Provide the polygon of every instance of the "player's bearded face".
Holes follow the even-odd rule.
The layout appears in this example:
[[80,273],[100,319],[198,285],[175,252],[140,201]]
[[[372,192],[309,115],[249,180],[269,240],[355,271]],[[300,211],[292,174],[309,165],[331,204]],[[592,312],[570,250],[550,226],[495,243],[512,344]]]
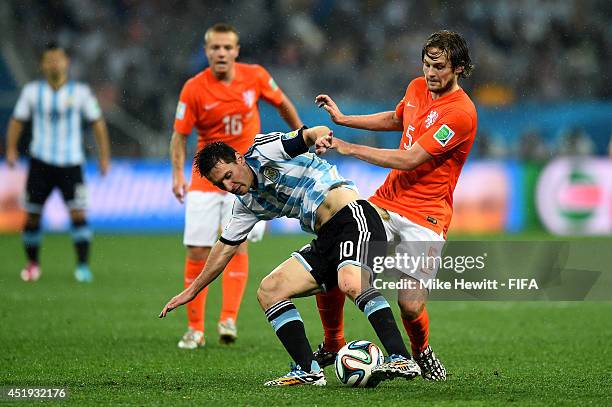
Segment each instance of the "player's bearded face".
[[237,36],[233,32],[223,33],[212,32],[208,38],[205,49],[209,64],[214,74],[223,76],[233,70],[234,63],[239,54],[239,48]]
[[442,94],[449,90],[457,81],[457,77],[451,65],[450,61],[447,57],[446,53],[436,48],[430,48],[423,58],[423,70],[427,85],[429,91],[438,94]]
[[235,195],[245,195],[253,182],[254,177],[250,168],[245,162],[243,156],[238,156],[236,162],[232,163],[227,163],[222,160],[220,160],[210,172],[207,177],[214,185],[223,190],[231,193]]

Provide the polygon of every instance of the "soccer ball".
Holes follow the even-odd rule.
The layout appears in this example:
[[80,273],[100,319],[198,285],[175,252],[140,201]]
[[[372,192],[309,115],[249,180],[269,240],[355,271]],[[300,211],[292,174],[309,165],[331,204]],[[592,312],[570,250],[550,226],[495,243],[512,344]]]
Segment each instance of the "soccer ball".
[[371,375],[372,368],[384,362],[384,355],[380,348],[375,344],[371,342],[363,340],[358,340],[347,343],[338,353],[335,362],[335,373],[340,382],[345,385],[355,387],[365,387]]

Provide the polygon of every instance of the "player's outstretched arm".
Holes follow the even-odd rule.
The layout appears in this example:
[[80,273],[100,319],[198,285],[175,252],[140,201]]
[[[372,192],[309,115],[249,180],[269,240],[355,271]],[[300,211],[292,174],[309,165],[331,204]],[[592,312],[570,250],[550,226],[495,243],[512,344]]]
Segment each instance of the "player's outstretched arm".
[[280,104],[277,108],[279,114],[288,125],[290,129],[297,129],[302,128],[303,124],[294,105],[289,98],[285,95],[283,95],[283,98]]
[[349,143],[336,137],[329,135],[318,140],[316,144],[317,152],[325,152],[330,149],[335,149],[339,154],[351,156],[361,160],[381,167],[407,171],[411,170],[433,158],[418,142],[413,145],[408,150],[390,149],[383,149]]
[[13,167],[17,161],[19,157],[18,150],[18,142],[21,136],[24,125],[24,123],[18,120],[11,118],[9,122],[7,130],[6,143],[6,157],[7,163],[9,167]]
[[391,111],[381,112],[369,115],[344,115],[337,105],[329,95],[322,94],[315,97],[315,103],[329,113],[331,119],[334,123],[342,126],[375,131],[399,131],[403,130],[403,125],[401,120],[396,116],[395,111]]
[[178,307],[187,303],[194,299],[199,292],[206,287],[220,275],[227,265],[238,249],[239,245],[228,245],[218,241],[213,247],[208,258],[205,266],[202,271],[190,286],[174,297],[165,305],[159,315],[160,318],[165,317],[167,313]]
[[108,172],[110,165],[110,143],[109,139],[108,130],[105,121],[101,118],[92,123],[92,127],[98,150],[99,160],[99,166],[100,172],[103,176]]
[[184,169],[186,149],[186,140],[187,136],[174,131],[172,135],[170,146],[170,157],[172,165],[172,192],[179,202],[183,203],[187,190],[187,182],[184,173]]
[[302,134],[304,141],[309,148],[314,145],[321,139],[325,137],[331,137],[334,133],[326,126],[317,126],[310,128],[303,130]]

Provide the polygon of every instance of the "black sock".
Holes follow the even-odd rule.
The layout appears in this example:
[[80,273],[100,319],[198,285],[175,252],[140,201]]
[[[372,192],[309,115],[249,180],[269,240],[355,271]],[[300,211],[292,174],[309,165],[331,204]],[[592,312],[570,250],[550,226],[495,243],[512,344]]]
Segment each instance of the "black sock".
[[[288,300],[283,300],[271,306],[265,313],[268,320],[275,330],[276,334],[291,357],[300,367],[303,371],[310,372],[313,368],[313,364],[312,349],[306,336],[303,322],[299,313],[293,303]],[[315,361],[314,369],[318,368]]]
[[355,299],[355,303],[362,312],[364,312],[374,329],[378,337],[389,355],[400,355],[409,358],[411,357],[404,343],[399,330],[395,321],[390,307],[386,299],[374,288],[369,288],[363,292]]
[[92,233],[87,224],[85,220],[80,221],[74,221],[72,227],[71,233],[73,241],[75,246],[75,250],[77,255],[77,260],[78,264],[87,264],[89,256],[90,242],[92,237]]
[[88,262],[90,242],[88,241],[80,241],[74,243],[76,252],[77,254],[77,262],[80,264],[87,264]]
[[29,262],[38,263],[39,261],[39,250],[42,234],[39,226],[33,227],[25,226],[22,237],[24,245],[26,256]]

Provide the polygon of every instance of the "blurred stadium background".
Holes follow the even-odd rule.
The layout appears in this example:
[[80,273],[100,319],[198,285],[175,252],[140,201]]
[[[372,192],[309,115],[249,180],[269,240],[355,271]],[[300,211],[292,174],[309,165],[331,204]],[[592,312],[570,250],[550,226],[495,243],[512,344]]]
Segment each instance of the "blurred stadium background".
[[[295,103],[306,124],[332,124],[312,101],[321,91],[334,96],[345,113],[367,113],[393,109],[411,79],[421,74],[420,48],[428,35],[439,28],[455,29],[466,35],[477,70],[462,85],[478,105],[479,125],[476,143],[457,186],[451,239],[553,240],[594,234],[600,249],[612,240],[612,165],[610,141],[612,134],[612,2],[604,0],[440,0],[425,2],[413,0],[175,0],[0,0],[0,315],[0,386],[51,386],[68,388],[74,405],[299,405],[395,405],[411,403],[436,405],[579,404],[610,405],[612,302],[474,302],[434,301],[427,305],[432,319],[432,342],[452,375],[447,383],[393,382],[364,392],[340,387],[329,371],[330,389],[263,389],[262,382],[283,373],[286,355],[261,314],[254,293],[260,279],[309,237],[298,233],[297,222],[275,222],[270,228],[273,235],[252,246],[250,278],[239,321],[241,338],[232,349],[218,344],[213,330],[220,307],[219,282],[209,291],[207,349],[186,353],[175,346],[184,328],[184,311],[174,312],[163,323],[155,317],[166,300],[182,287],[183,248],[181,242],[184,209],[172,196],[168,148],[175,108],[182,82],[207,65],[201,45],[205,28],[220,20],[234,24],[241,33],[241,61],[263,64]],[[68,235],[47,234],[41,252],[43,278],[36,284],[24,284],[17,276],[25,261],[19,233],[24,215],[20,207],[27,162],[10,171],[4,163],[6,126],[22,85],[38,76],[38,54],[51,39],[68,48],[72,58],[71,77],[92,84],[110,127],[114,162],[106,178],[98,176],[91,136],[88,142],[89,219],[96,233],[92,255],[93,285],[78,285],[72,277],[73,257]],[[387,171],[330,155],[343,174],[357,181],[363,195],[367,197],[384,178]],[[378,134],[332,127],[342,138],[396,149],[400,134]],[[373,333],[353,306],[346,305],[346,338],[374,340]],[[69,219],[57,194],[46,206],[45,229],[66,231]],[[296,300],[314,346],[321,341],[321,331],[312,298]],[[262,105],[262,131],[286,129],[275,111]],[[604,258],[595,253],[593,270],[609,270]],[[24,153],[29,140],[26,132],[19,146]],[[191,137],[190,154],[196,148]]]
[[[472,78],[461,82],[478,106],[479,128],[475,146],[457,188],[453,233],[498,233],[545,230],[558,234],[612,234],[612,187],[610,162],[612,127],[612,88],[609,68],[612,63],[612,4],[607,1],[437,1],[428,3],[396,0],[350,1],[317,0],[179,1],[97,0],[56,0],[48,1],[3,1],[0,5],[2,48],[0,56],[0,128],[5,129],[21,86],[38,75],[38,54],[46,42],[54,39],[67,48],[72,57],[71,78],[89,82],[99,98],[111,130],[114,167],[106,179],[98,178],[93,161],[87,167],[90,195],[90,219],[97,231],[179,232],[182,228],[183,210],[170,193],[170,170],[167,155],[175,106],[182,83],[207,65],[201,45],[204,28],[222,19],[237,26],[241,34],[241,61],[264,64],[296,105],[306,124],[332,123],[311,101],[321,91],[336,97],[345,113],[365,113],[393,109],[409,81],[420,73],[420,47],[429,33],[440,27],[458,30],[467,37],[477,68]],[[15,172],[0,165],[0,231],[17,231],[22,221],[19,200],[25,180],[25,163]],[[358,180],[363,195],[368,196],[384,177],[387,171],[332,157],[346,175]],[[397,147],[398,134],[380,134],[336,128],[337,133],[345,138],[375,146]],[[45,226],[52,231],[67,227],[67,216],[57,195],[46,205]],[[285,129],[283,121],[265,103],[262,107],[262,132]],[[298,232],[295,222],[274,222],[271,232]],[[22,138],[22,151],[28,144],[28,136]],[[4,153],[5,143],[3,131],[0,152]],[[91,139],[87,151],[94,157]]]

